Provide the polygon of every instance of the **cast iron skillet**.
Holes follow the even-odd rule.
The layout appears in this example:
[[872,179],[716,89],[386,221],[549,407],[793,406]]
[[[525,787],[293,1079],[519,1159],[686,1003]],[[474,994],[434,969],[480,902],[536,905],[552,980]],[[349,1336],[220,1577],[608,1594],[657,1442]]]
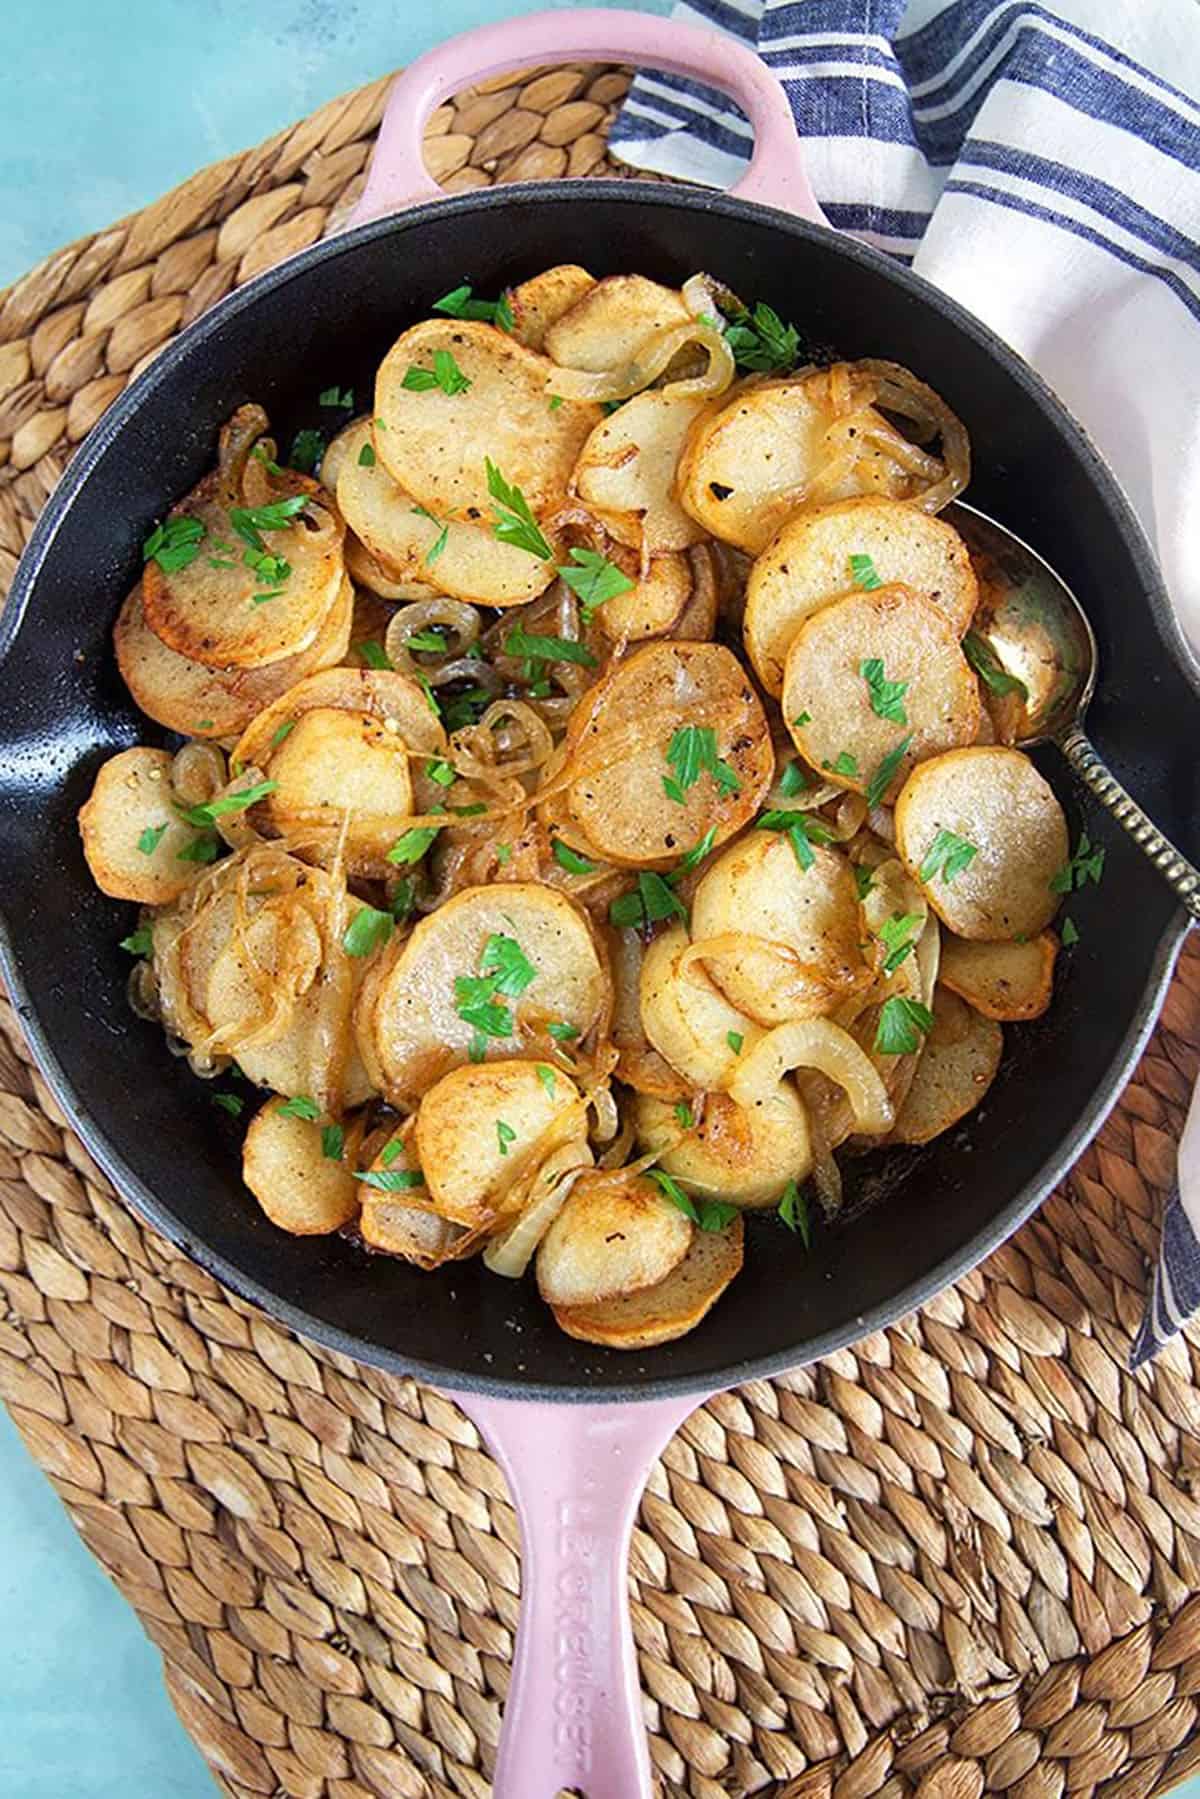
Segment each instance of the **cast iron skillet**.
[[[975,463],[969,498],[1024,535],[1083,597],[1100,643],[1101,679],[1089,722],[1106,760],[1188,855],[1200,853],[1196,742],[1200,682],[1135,519],[1096,451],[1037,377],[971,316],[897,264],[818,225],[727,195],[623,181],[500,189],[419,206],[315,246],[233,295],[171,345],[103,418],[48,505],[17,573],[1,634],[0,824],[3,834],[1,962],[36,1057],[89,1149],[140,1214],[221,1280],[302,1332],[352,1356],[453,1387],[502,1396],[598,1401],[694,1394],[795,1366],[891,1321],[966,1271],[1010,1233],[1070,1167],[1111,1106],[1148,1033],[1184,931],[1184,917],[1137,848],[1078,792],[1056,761],[1045,766],[1070,815],[1107,849],[1105,881],[1071,900],[1081,943],[1061,960],[1053,1008],[1040,1022],[1010,1029],[1003,1068],[982,1110],[927,1148],[849,1165],[850,1222],[818,1233],[808,1255],[769,1218],[750,1228],[746,1270],[701,1328],[679,1342],[633,1358],[576,1343],[558,1331],[529,1282],[515,1286],[469,1262],[430,1276],[335,1239],[293,1239],[276,1230],[240,1186],[238,1125],[213,1108],[209,1088],[166,1054],[160,1029],[135,1019],[123,999],[128,960],[118,946],[134,915],[96,892],[83,862],[75,819],[101,760],[152,733],[127,698],[110,650],[111,621],[137,574],[147,529],[212,463],[219,425],[240,402],[261,401],[285,444],[296,427],[320,421],[316,394],[334,382],[369,395],[373,368],[397,334],[464,278],[489,295],[556,262],[581,262],[597,274],[636,270],[673,285],[703,267],[744,296],[764,299],[845,357],[890,357],[929,380],[968,425]],[[470,34],[472,69],[601,54],[711,70],[712,37],[639,16],[545,14],[535,35]],[[444,56],[410,75],[389,124],[415,138],[421,108],[467,71]],[[726,39],[719,85],[750,81]]]

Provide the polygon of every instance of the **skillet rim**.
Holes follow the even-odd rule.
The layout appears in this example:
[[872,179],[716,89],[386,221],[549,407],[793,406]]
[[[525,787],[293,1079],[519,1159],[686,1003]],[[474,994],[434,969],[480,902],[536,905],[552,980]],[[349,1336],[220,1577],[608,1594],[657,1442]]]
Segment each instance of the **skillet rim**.
[[[136,1214],[230,1289],[298,1333],[351,1358],[422,1379],[444,1389],[555,1403],[627,1403],[707,1393],[802,1366],[894,1322],[964,1276],[1010,1236],[1062,1179],[1111,1112],[1153,1028],[1190,921],[1179,907],[1158,942],[1140,1002],[1101,1083],[1035,1178],[1021,1187],[960,1253],[947,1257],[887,1302],[791,1349],[680,1377],[645,1375],[601,1388],[504,1379],[430,1363],[367,1343],[286,1302],[192,1236],[132,1170],[78,1101],[22,977],[20,953],[7,915],[0,909],[0,965],[36,1062],[83,1144]],[[882,252],[787,213],[708,190],[631,180],[534,183],[439,199],[368,223],[311,246],[246,284],[191,324],[109,408],[71,464],[43,510],[17,568],[0,624],[0,672],[18,640],[43,566],[53,551],[56,533],[98,463],[148,395],[170,381],[195,344],[231,327],[243,311],[285,286],[294,274],[383,237],[419,226],[432,214],[461,216],[506,206],[623,202],[753,220],[826,249],[885,276],[894,288],[947,320],[1006,370],[1033,404],[1051,414],[1080,460],[1130,550],[1142,590],[1165,648],[1200,701],[1200,661],[1183,635],[1139,522],[1116,478],[1085,431],[1041,377],[990,329],[946,294]]]

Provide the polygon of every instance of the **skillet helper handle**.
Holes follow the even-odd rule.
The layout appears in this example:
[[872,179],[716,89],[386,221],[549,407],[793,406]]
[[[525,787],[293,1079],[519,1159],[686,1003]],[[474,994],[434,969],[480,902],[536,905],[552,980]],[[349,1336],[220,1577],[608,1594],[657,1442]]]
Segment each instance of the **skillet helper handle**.
[[626,62],[693,78],[736,99],[754,127],[754,148],[748,171],[731,191],[735,197],[775,207],[820,224],[827,224],[805,172],[800,142],[784,88],[753,52],[729,35],[641,13],[595,9],[541,12],[470,30],[421,56],[397,77],[391,89],[363,194],[348,223],[353,226],[443,195],[423,164],[423,134],[430,115],[445,99],[473,83],[522,68],[566,62]]
[[633,1521],[649,1470],[672,1434],[706,1396],[627,1404],[545,1404],[454,1392],[453,1398],[477,1425],[510,1485],[521,1528],[522,1590],[520,1618],[493,1788],[494,1799],[553,1799],[564,1787],[592,1799],[652,1799],[651,1771],[628,1603],[627,1560]]
[[1110,771],[1080,726],[1074,724],[1059,741],[1059,746],[1072,768],[1099,802],[1139,846],[1166,881],[1194,920],[1200,921],[1200,873],[1171,843]]

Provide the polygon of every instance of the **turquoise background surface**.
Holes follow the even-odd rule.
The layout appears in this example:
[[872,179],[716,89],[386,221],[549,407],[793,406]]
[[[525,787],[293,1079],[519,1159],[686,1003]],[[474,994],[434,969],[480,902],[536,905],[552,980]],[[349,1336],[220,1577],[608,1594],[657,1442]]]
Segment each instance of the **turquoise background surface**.
[[[258,141],[346,89],[372,79],[456,31],[532,9],[495,0],[254,0],[61,0],[52,10],[39,0],[6,0],[4,94],[0,128],[0,286],[61,245],[141,206],[206,163]],[[210,1799],[214,1785],[175,1717],[161,1684],[158,1657],[125,1604],[83,1547],[47,1482],[29,1459],[12,1424],[0,1409],[0,1792],[12,1799]],[[670,0],[624,0],[642,11],[667,12]],[[1182,1791],[1200,1799],[1200,1780]]]

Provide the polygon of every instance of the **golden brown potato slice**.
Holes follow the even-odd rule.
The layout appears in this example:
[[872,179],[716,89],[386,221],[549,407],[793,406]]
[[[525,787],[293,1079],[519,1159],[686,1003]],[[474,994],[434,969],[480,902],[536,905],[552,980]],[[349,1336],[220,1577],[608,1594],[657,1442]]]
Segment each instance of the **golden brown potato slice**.
[[145,623],[140,584],[126,599],[114,628],[114,646],[121,675],[139,708],[162,725],[189,736],[220,739],[239,735],[258,712],[308,673],[339,663],[349,648],[354,599],[352,583],[345,579],[313,645],[301,654],[259,669],[215,670],[179,654],[158,639]]
[[1000,746],[977,746],[952,751],[920,764],[909,777],[895,807],[896,846],[911,875],[923,885],[931,905],[954,934],[975,941],[1005,941],[1037,935],[1050,922],[1060,902],[1050,883],[1068,859],[1068,828],[1056,795],[1025,754]]
[[402,1197],[365,1187],[361,1194],[360,1234],[364,1243],[371,1249],[399,1257],[427,1270],[438,1266],[449,1257],[457,1241],[465,1235],[463,1228],[431,1212],[406,1203]]
[[623,1170],[586,1172],[580,1176],[540,1244],[537,1255],[537,1275],[540,1294],[552,1306],[590,1305],[614,1296],[632,1293],[660,1282],[684,1259],[694,1230],[686,1215],[650,1180]]
[[776,1205],[789,1180],[804,1181],[812,1169],[812,1149],[807,1112],[792,1083],[783,1080],[749,1107],[740,1106],[726,1093],[707,1093],[698,1124],[683,1130],[673,1107],[660,1100],[639,1095],[634,1101],[633,1112],[639,1147],[656,1153],[662,1168],[703,1196],[751,1208]]
[[698,1325],[743,1267],[744,1223],[740,1216],[719,1232],[695,1232],[686,1258],[657,1286],[588,1306],[553,1308],[556,1321],[568,1335],[586,1342],[622,1350],[647,1349],[683,1336]]
[[597,283],[588,271],[578,265],[555,265],[511,289],[508,296],[513,319],[512,335],[527,348],[540,352],[544,351],[547,332]]
[[[511,963],[515,975],[505,983],[510,991],[494,998],[505,1014],[491,1022],[512,1027],[506,1036],[486,1036],[486,1055],[509,1059],[551,1022],[585,1035],[600,1016],[608,985],[586,919],[562,893],[540,884],[516,882],[463,890],[419,922],[382,979],[375,1003],[373,1020],[375,1051],[389,1097],[401,1103],[424,1091],[435,1078],[464,1063],[480,1029],[471,1017],[476,989],[455,988],[458,981],[485,979],[490,967]],[[488,951],[495,938],[516,944],[520,958],[510,949]],[[534,978],[513,991],[525,979],[522,961],[534,970]]]
[[568,1076],[546,1064],[514,1059],[460,1067],[447,1074],[424,1094],[417,1116],[415,1139],[417,1157],[438,1214],[464,1226],[475,1227],[489,1223],[503,1208],[504,1194],[557,1145],[563,1125],[573,1125],[573,1134],[583,1136],[586,1129],[578,1090]]
[[321,1125],[281,1111],[282,1102],[273,1096],[250,1122],[243,1148],[243,1179],[272,1223],[294,1235],[328,1234],[349,1222],[359,1210],[359,1194],[352,1172],[356,1145],[348,1142],[341,1159],[331,1159],[323,1154]]
[[608,641],[638,641],[658,636],[669,630],[680,618],[692,598],[694,581],[689,559],[683,554],[665,554],[654,558],[643,576],[629,589],[605,601],[594,615]]
[[942,946],[940,976],[942,984],[988,1018],[1003,1021],[1018,1021],[1042,1016],[1050,1004],[1058,942],[1053,933],[1047,931],[1030,940],[1019,942],[971,942],[947,935]]
[[691,943],[685,925],[673,924],[647,945],[641,967],[640,984],[641,1021],[647,1038],[660,1055],[693,1087],[710,1092],[723,1086],[742,1052],[731,1045],[740,1038],[743,1050],[749,1048],[761,1033],[760,1028],[732,1005],[697,960],[680,969],[680,959]]
[[341,845],[348,870],[357,875],[383,879],[392,871],[386,856],[415,809],[407,743],[395,729],[388,731],[383,720],[361,712],[316,706],[299,714],[292,730],[270,755],[270,777],[278,786],[262,806],[278,832],[294,828],[304,840],[306,852],[327,860]]
[[786,655],[801,622],[828,602],[858,587],[851,558],[866,557],[882,585],[900,584],[920,594],[948,617],[960,638],[967,629],[978,598],[977,581],[964,542],[946,521],[886,497],[859,497],[799,512],[787,520],[753,565],[747,585],[744,630],[745,648],[765,689],[774,697],[782,693]]
[[[315,484],[296,475],[257,506],[248,505],[249,494],[231,490],[220,471],[209,476],[171,512],[169,522],[191,519],[204,530],[197,556],[184,566],[165,569],[153,558],[146,563],[142,589],[145,620],[151,631],[176,653],[214,668],[257,668],[299,655],[314,643],[339,596],[344,569],[341,548],[345,525]],[[256,535],[262,551],[248,545],[237,526]],[[286,510],[298,499],[304,502],[302,511],[292,514]],[[255,556],[267,559],[249,567]]]
[[638,274],[607,277],[593,285],[565,314],[558,318],[545,334],[545,350],[555,363],[568,368],[597,372],[620,368],[632,361],[641,345],[651,337],[671,327],[688,323],[690,316],[679,291],[662,286]]
[[319,477],[321,486],[336,498],[339,479],[345,467],[359,458],[366,443],[369,447],[368,457],[374,454],[374,442],[371,416],[365,413],[359,415],[341,428],[330,441],[322,454]]
[[[552,511],[562,503],[582,444],[602,415],[597,405],[566,400],[552,409],[553,364],[492,325],[449,319],[424,321],[402,334],[379,366],[374,409],[383,426],[375,430],[375,454],[405,493],[439,515],[477,516],[490,526],[492,514],[486,467],[489,459],[510,485],[518,487],[535,516]],[[433,370],[437,353],[450,356],[468,387],[450,394],[437,385],[418,391],[404,385],[410,368]]]
[[871,974],[863,958],[857,891],[850,863],[839,850],[814,845],[812,866],[802,870],[786,835],[754,830],[728,849],[704,874],[694,894],[691,931],[694,943],[714,946],[703,958],[709,974],[735,1007],[765,1025],[831,1012],[839,999],[867,982]]
[[754,815],[770,783],[774,762],[766,720],[756,694],[734,655],[722,646],[700,643],[655,643],[636,652],[575,709],[566,738],[568,765],[576,774],[567,791],[567,812],[604,859],[626,867],[671,866],[712,828],[717,844],[725,841]]
[[378,721],[389,735],[424,755],[436,754],[445,748],[445,734],[419,685],[396,671],[338,667],[305,678],[258,715],[235,747],[232,760],[244,768],[257,767],[270,773],[275,758],[307,712],[336,710]]
[[[804,507],[869,492],[904,498],[913,485],[893,461],[876,452],[848,462],[830,435],[835,428],[843,437],[849,426],[831,396],[830,372],[825,370],[745,383],[725,398],[725,403],[702,414],[688,434],[678,465],[677,491],[681,506],[711,534],[758,557],[791,514]],[[860,433],[884,424],[880,413],[863,404],[853,428]]]
[[1003,1050],[1002,1026],[965,1005],[960,999],[939,986],[934,995],[934,1025],[928,1036],[890,1140],[907,1144],[925,1144],[956,1124],[982,1101],[997,1073]]
[[860,793],[867,792],[881,767],[907,740],[908,746],[888,781],[883,797],[895,796],[911,766],[938,753],[974,742],[980,711],[978,682],[959,645],[955,627],[938,608],[906,587],[893,586],[836,599],[801,622],[788,650],[781,706],[790,734],[806,760],[836,785]]
[[594,428],[584,445],[575,469],[573,484],[582,500],[612,516],[612,532],[625,542],[623,520],[631,518],[634,530],[633,543],[650,556],[684,550],[701,541],[707,533],[681,508],[674,496],[676,468],[685,435],[707,401],[693,396],[674,397],[662,391],[650,390],[634,396]]
[[354,562],[377,592],[391,592],[391,597],[413,597],[408,590],[415,584],[425,584],[465,601],[503,607],[526,603],[544,590],[555,576],[554,564],[495,537],[489,508],[476,508],[477,521],[430,514],[396,483],[379,458],[365,465],[353,449],[371,442],[371,427],[366,424],[354,427],[338,483],[338,501],[346,519],[375,565],[364,570],[356,552]]
[[202,865],[184,855],[203,835],[179,817],[171,781],[172,755],[167,751],[137,746],[118,753],[100,766],[90,797],[80,811],[78,821],[87,865],[98,887],[108,896],[161,906],[176,898],[200,874]]
[[375,596],[394,601],[412,601],[435,597],[438,590],[426,582],[401,578],[386,564],[375,556],[352,531],[348,531],[344,544],[344,555],[347,572],[359,591],[359,599],[364,591],[370,596]]

